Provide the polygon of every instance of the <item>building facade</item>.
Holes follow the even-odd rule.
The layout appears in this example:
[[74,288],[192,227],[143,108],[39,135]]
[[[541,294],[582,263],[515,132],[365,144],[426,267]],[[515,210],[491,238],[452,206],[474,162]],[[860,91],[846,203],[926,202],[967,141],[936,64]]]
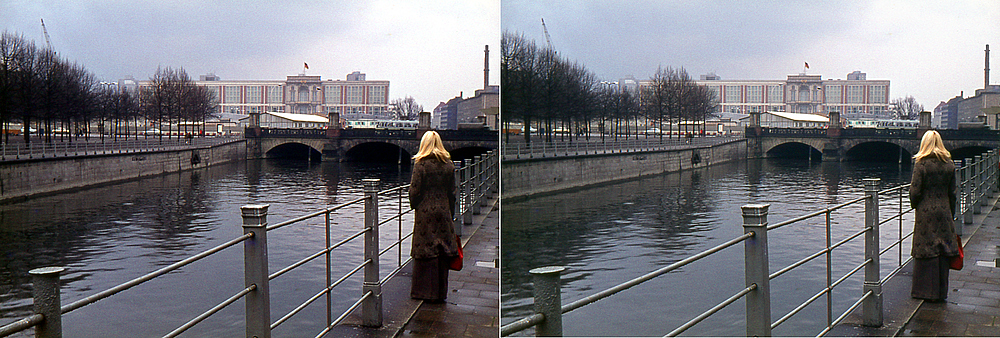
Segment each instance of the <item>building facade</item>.
[[[220,112],[243,115],[254,113],[275,112],[326,116],[336,111],[343,118],[351,119],[370,118],[389,118],[389,81],[380,80],[374,81],[365,80],[365,73],[355,72],[348,75],[346,80],[322,80],[321,76],[299,75],[287,76],[285,80],[222,80],[211,74],[201,76],[196,85],[207,87],[217,98]],[[135,81],[138,89],[150,85],[150,81]]]
[[[702,75],[700,80],[694,80],[696,84],[706,86],[714,92],[718,103],[717,112],[747,114],[768,111],[826,115],[833,111],[840,112],[842,117],[847,119],[888,118],[889,114],[890,80],[867,80],[865,73],[857,71],[847,75],[848,80],[838,79],[822,79],[821,75],[797,74],[788,76],[783,80],[723,80],[715,74]],[[640,91],[650,85],[650,80],[638,81]]]

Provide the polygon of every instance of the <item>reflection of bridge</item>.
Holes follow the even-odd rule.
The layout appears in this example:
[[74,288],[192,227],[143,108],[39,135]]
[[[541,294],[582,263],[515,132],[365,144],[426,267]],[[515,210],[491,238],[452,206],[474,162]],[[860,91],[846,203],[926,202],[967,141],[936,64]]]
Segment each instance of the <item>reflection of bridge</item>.
[[[371,159],[392,160],[408,158],[417,152],[419,145],[419,138],[423,131],[419,130],[346,129],[299,129],[247,128],[246,133],[249,158],[295,157],[307,157],[312,160],[327,159]],[[446,147],[456,159],[470,158],[491,149],[497,149],[499,138],[497,132],[488,130],[438,130]]]
[[[800,157],[821,158],[825,161],[836,161],[846,159],[897,159],[909,163],[909,158],[918,151],[921,133],[919,129],[870,129],[866,128],[848,129],[775,128],[774,128],[751,127],[746,130],[750,155],[760,157]],[[971,157],[991,149],[1000,148],[1000,131],[981,129],[961,130],[938,130],[941,134],[946,146],[956,159]]]

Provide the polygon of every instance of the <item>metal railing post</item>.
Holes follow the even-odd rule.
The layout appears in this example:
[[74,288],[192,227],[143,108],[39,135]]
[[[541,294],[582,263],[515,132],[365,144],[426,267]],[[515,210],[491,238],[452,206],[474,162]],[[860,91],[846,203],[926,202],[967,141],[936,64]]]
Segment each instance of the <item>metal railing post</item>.
[[267,212],[269,205],[246,205],[241,207],[244,234],[252,234],[252,237],[244,241],[244,259],[245,287],[255,286],[255,289],[246,295],[246,337],[252,337],[263,338],[270,337],[270,313],[267,244]]
[[379,282],[379,262],[378,191],[379,179],[363,179],[363,186],[365,197],[365,227],[367,231],[364,238],[365,245],[364,252],[364,258],[368,263],[365,268],[364,281],[362,294],[373,293],[362,304],[362,325],[370,327],[380,327],[383,323],[381,286]]
[[41,338],[57,338],[62,337],[61,314],[60,279],[60,273],[66,270],[62,267],[46,267],[30,270],[29,273],[32,277],[33,289],[33,309],[36,314],[40,314],[45,318],[42,322],[35,326],[36,337]]
[[463,187],[464,194],[463,205],[463,224],[467,225],[472,224],[473,212],[472,214],[473,197],[474,187],[473,189],[472,168],[472,161],[468,159],[463,161],[463,175],[462,175],[464,184]]
[[487,203],[486,199],[487,185],[486,186],[487,179],[486,160],[485,156],[478,155],[476,156],[477,168],[476,172],[477,180],[477,192],[476,197],[477,209],[476,207],[477,214],[482,214],[482,209],[486,207]]
[[875,178],[864,179],[864,190],[867,197],[865,204],[865,226],[868,230],[865,237],[865,259],[868,263],[866,264],[863,294],[872,291],[872,296],[865,299],[862,304],[862,313],[864,325],[877,327],[882,325],[883,321],[882,310],[882,296],[881,292],[879,254],[880,250],[879,241],[879,200],[878,187],[881,179]]
[[538,324],[535,329],[537,337],[562,337],[561,285],[561,274],[566,268],[558,266],[550,266],[548,267],[535,268],[529,271],[533,276],[534,296],[534,311],[544,315],[545,320]]
[[988,194],[986,185],[987,175],[987,167],[985,160],[987,159],[981,155],[976,155],[977,169],[977,197],[979,209],[979,213],[982,213],[982,207],[985,207],[987,204],[987,194]]
[[461,169],[461,161],[452,161],[455,168],[454,174],[456,183],[455,185],[456,189],[456,202],[454,206],[453,217],[454,229],[457,236],[462,236],[463,222],[463,218],[461,215],[462,204],[461,195],[462,188]]
[[973,220],[972,208],[973,196],[973,180],[971,179],[972,169],[972,163],[966,163],[971,161],[962,161],[966,162],[962,170],[963,189],[964,198],[963,223],[966,224],[971,224]]
[[747,336],[757,336],[762,337],[771,336],[771,320],[769,282],[769,267],[767,249],[768,244],[767,235],[767,217],[769,204],[749,204],[742,206],[743,223],[744,233],[754,233],[753,237],[748,238],[744,243],[745,247],[745,280],[747,288],[756,285],[756,289],[747,294],[746,305],[746,329]]
[[956,202],[954,206],[954,213],[953,217],[954,223],[953,221],[956,234],[960,236],[963,235],[963,227],[961,219],[963,214],[961,207],[962,203],[961,199],[962,187],[962,179],[961,175],[962,173],[961,164],[961,160],[953,160],[954,165],[955,169],[955,184],[957,197]]

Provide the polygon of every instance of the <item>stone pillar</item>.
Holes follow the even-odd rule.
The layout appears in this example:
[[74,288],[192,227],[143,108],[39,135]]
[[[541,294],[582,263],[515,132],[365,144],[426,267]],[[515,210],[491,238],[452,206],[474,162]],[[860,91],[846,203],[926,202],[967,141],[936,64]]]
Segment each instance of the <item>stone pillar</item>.
[[829,112],[829,119],[827,131],[827,136],[833,138],[840,137],[842,128],[841,121],[840,113],[835,111],[831,111],[833,112]]
[[423,130],[427,130],[431,129],[431,113],[429,112],[420,112],[418,116],[418,129]]

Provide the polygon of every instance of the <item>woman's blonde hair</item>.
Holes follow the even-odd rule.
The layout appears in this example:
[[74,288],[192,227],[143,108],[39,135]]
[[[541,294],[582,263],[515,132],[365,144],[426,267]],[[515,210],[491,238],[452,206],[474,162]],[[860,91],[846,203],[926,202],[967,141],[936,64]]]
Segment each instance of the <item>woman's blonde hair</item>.
[[414,161],[419,161],[424,158],[432,155],[442,162],[450,162],[451,160],[450,153],[444,148],[443,143],[438,133],[434,131],[426,131],[422,136],[418,152],[413,157]]
[[945,147],[939,133],[933,130],[927,130],[922,137],[919,151],[913,157],[915,161],[919,161],[926,157],[933,155],[942,161],[947,162],[951,162],[951,154]]

